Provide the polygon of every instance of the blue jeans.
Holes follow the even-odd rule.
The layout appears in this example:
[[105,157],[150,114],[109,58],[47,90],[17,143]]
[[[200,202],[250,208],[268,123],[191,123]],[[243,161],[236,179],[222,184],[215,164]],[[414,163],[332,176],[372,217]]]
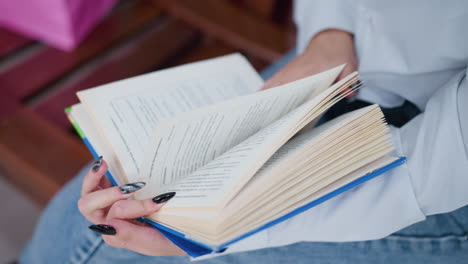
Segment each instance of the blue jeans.
[[[304,242],[282,247],[265,249],[222,256],[196,263],[357,263],[392,263],[405,264],[432,263],[457,264],[468,263],[468,206],[451,213],[427,217],[426,221],[418,223],[383,239],[371,241],[339,243],[320,243]],[[21,263],[162,263],[189,263],[188,257],[149,257],[124,249],[113,248],[104,243],[100,235],[88,229],[89,223],[78,211],[77,204],[80,194],[81,184],[86,171],[83,171],[62,189],[46,208],[39,222],[35,232],[30,242],[23,252]]]
[[[281,247],[265,249],[222,256],[196,263],[332,263],[336,264],[345,263],[396,263],[401,264],[408,263],[417,264],[421,263],[468,264],[468,205],[451,213],[431,216],[424,221],[413,225],[383,239],[370,241],[338,243],[325,243],[303,242]],[[149,257],[124,249],[113,248],[104,243],[101,236],[88,229],[91,224],[78,211],[77,202],[80,197],[81,184],[88,168],[85,168],[82,172],[64,187],[55,197],[44,211],[31,240],[25,249],[21,258],[21,263],[172,263],[186,263],[190,260],[186,257]],[[271,72],[280,67],[293,56],[292,52],[278,64],[274,65]]]

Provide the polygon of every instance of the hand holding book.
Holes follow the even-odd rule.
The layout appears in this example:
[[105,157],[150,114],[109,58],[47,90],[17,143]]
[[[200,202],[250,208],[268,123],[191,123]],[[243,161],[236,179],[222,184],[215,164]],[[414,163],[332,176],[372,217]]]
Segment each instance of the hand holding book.
[[268,80],[265,83],[262,89],[266,89],[278,86],[322,72],[342,63],[347,65],[340,74],[336,81],[340,80],[353,72],[357,71],[357,61],[355,53],[354,41],[352,34],[341,30],[333,29],[329,29],[321,32],[311,39],[306,49],[302,53],[298,55]]
[[92,223],[90,229],[103,235],[104,241],[109,245],[120,248],[126,248],[142,254],[156,256],[173,256],[177,255],[182,256],[186,254],[163,235],[151,226],[134,221],[134,219],[148,215],[156,212],[175,194],[163,195],[159,195],[151,199],[141,200],[127,199],[133,196],[135,192],[139,190],[146,185],[142,182],[133,183],[111,188],[112,184],[104,176],[108,168],[107,164],[101,156],[95,162],[92,167],[85,176],[82,186],[81,198],[78,202],[78,207],[83,216]]
[[385,155],[393,149],[383,116],[378,106],[370,106],[342,116],[317,128],[298,134],[305,126],[315,120],[330,107],[352,91],[345,92],[350,87],[357,89],[361,84],[357,73],[352,73],[333,85],[334,80],[342,73],[343,66],[271,89],[254,93],[263,83],[245,59],[237,54],[154,73],[83,91],[78,94],[82,104],[73,106],[68,115],[85,137],[85,141],[93,151],[108,157],[110,177],[116,184],[143,181],[148,185],[134,196],[140,201],[165,192],[177,192],[176,196],[157,212],[146,216],[144,220],[157,228],[172,241],[193,257],[220,250],[240,240],[295,215],[390,169],[405,160]]

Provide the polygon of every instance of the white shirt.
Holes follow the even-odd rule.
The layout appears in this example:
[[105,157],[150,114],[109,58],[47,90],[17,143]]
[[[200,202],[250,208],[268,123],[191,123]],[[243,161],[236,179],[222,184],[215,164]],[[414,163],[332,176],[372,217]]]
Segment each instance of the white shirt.
[[468,56],[468,0],[439,1],[435,0],[414,1],[400,0],[364,0],[360,1],[342,0],[297,0],[295,6],[294,14],[298,29],[298,51],[302,52],[312,37],[319,32],[331,28],[342,29],[354,34],[360,73],[367,86],[358,93],[361,99],[391,107],[400,105],[405,99],[412,101],[424,111],[400,129],[392,128],[392,132],[397,154],[409,158],[406,164],[288,220],[256,234],[233,245],[222,254],[290,244],[301,241],[318,241],[337,242],[379,239],[410,225],[423,220],[427,215],[449,212],[468,204],[468,84],[466,80]]
[[[409,99],[423,110],[427,101],[434,91],[442,86],[456,71],[466,67],[468,59],[468,1],[464,0],[390,0],[297,0],[295,4],[294,15],[298,28],[298,50],[301,54],[312,37],[319,32],[331,28],[341,29],[354,34],[356,51],[359,63],[359,71],[363,77],[372,75],[373,80],[359,93],[359,97],[368,99],[385,107],[391,107],[401,105],[405,98]],[[404,85],[407,81],[412,83],[408,85]],[[397,84],[392,83],[396,80]]]

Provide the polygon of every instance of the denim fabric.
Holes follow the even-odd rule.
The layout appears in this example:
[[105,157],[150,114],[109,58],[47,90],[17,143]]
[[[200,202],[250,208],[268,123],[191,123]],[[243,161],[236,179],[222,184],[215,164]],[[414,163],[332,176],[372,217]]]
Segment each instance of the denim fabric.
[[[423,263],[468,264],[468,207],[466,206],[451,213],[431,216],[424,221],[413,225],[383,239],[370,241],[339,243],[322,243],[304,242],[282,247],[265,249],[222,256],[197,262],[198,263],[330,263],[338,264],[343,263],[395,263],[402,264],[407,263],[418,264]],[[77,204],[84,175],[88,168],[86,168],[59,192],[44,211],[31,240],[25,249],[21,258],[21,263],[168,263],[186,263],[190,261],[187,257],[149,257],[128,250],[111,247],[104,243],[101,236],[88,229],[89,223],[78,211]],[[270,74],[281,67],[294,56],[294,50],[283,59],[269,69]]]
[[[198,263],[343,263],[414,263],[442,263],[446,264],[455,263],[459,264],[468,263],[468,206],[447,214],[429,216],[426,221],[411,226],[384,239],[371,241],[344,243],[320,243],[304,242],[282,247],[265,249],[222,256],[197,262]],[[128,250],[111,247],[104,243],[101,236],[88,229],[90,223],[78,212],[77,205],[82,182],[86,169],[58,193],[45,210],[30,242],[23,252],[21,263],[168,263],[187,263],[191,261],[186,257],[149,257]]]

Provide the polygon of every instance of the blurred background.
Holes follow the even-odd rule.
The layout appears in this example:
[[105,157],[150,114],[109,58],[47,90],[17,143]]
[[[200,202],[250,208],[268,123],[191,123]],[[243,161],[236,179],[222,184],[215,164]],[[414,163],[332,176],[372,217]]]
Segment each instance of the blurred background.
[[[56,0],[49,0],[46,8],[42,0],[16,0],[0,2],[0,201],[2,213],[0,220],[0,263],[8,263],[16,260],[21,249],[31,233],[42,209],[56,192],[86,164],[90,162],[92,157],[73,130],[64,113],[65,108],[77,102],[76,91],[156,70],[236,52],[244,54],[259,72],[278,59],[294,46],[295,33],[292,18],[292,0]],[[53,9],[61,2],[67,2],[69,10]]]

